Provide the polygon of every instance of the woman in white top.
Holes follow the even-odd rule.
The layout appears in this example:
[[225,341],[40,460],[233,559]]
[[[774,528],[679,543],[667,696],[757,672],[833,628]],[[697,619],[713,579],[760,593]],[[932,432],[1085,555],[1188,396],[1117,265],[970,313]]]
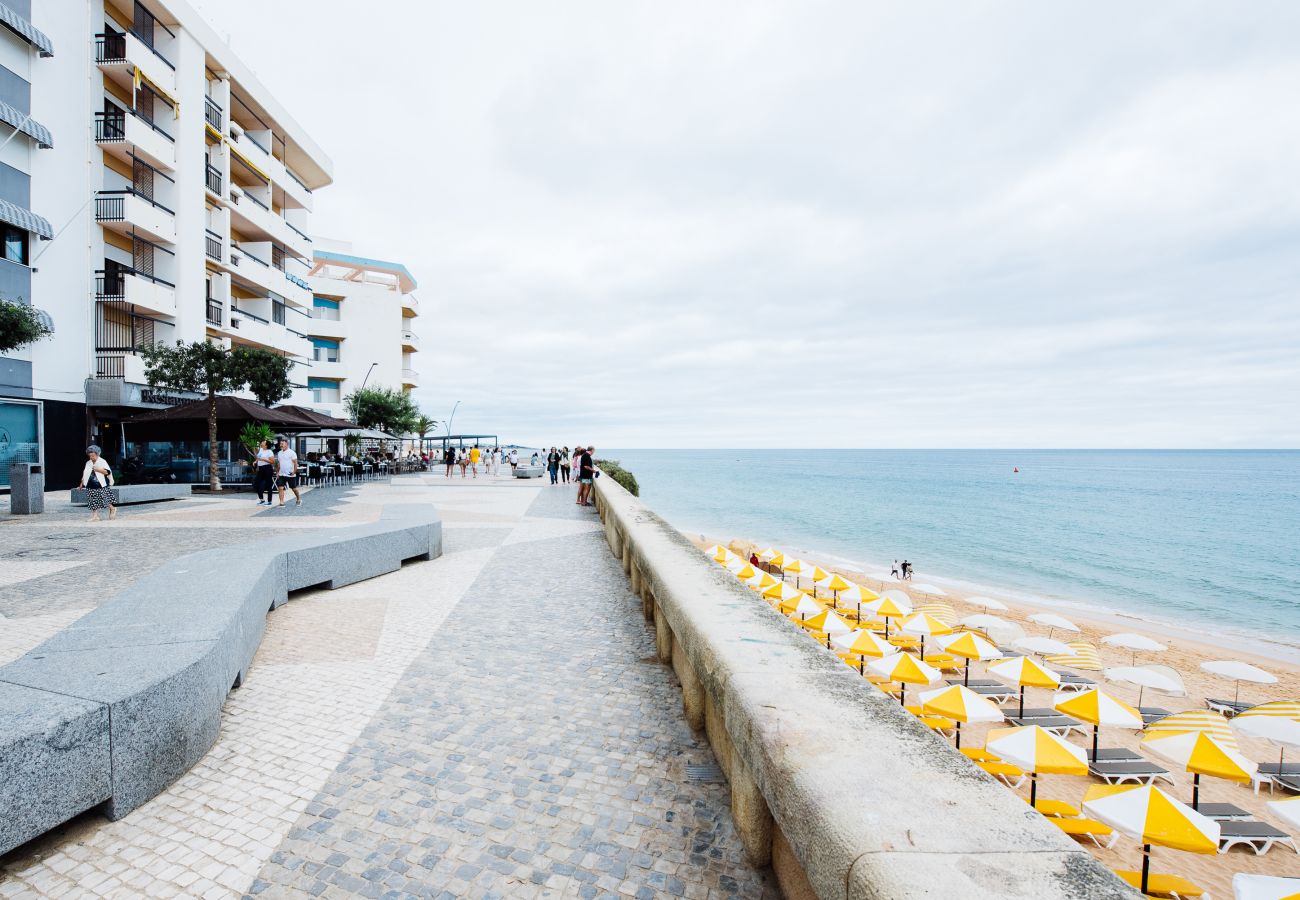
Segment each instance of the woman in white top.
[[256,453],[256,468],[254,485],[258,498],[258,505],[271,506],[274,486],[274,468],[276,461],[276,454],[270,447],[270,441],[262,440]]
[[115,519],[117,512],[115,503],[114,478],[109,464],[100,456],[101,450],[97,445],[90,445],[86,451],[88,457],[79,486],[87,491],[89,507],[91,511],[90,521],[100,521],[100,510],[108,508],[110,520]]

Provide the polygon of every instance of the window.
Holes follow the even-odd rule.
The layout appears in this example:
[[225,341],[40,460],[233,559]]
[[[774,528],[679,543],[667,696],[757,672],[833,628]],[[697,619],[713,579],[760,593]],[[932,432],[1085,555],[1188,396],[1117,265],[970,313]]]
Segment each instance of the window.
[[313,395],[313,402],[320,403],[340,403],[340,395],[339,382],[330,379],[316,378],[308,378],[308,387]]
[[335,340],[312,338],[312,341],[315,348],[314,355],[314,361],[321,362],[339,362],[339,342]]
[[313,300],[313,308],[312,317],[317,319],[338,321],[340,317],[339,314],[339,301],[317,296]]
[[24,265],[28,264],[28,233],[11,225],[3,225],[2,235],[4,251],[4,258],[9,261]]

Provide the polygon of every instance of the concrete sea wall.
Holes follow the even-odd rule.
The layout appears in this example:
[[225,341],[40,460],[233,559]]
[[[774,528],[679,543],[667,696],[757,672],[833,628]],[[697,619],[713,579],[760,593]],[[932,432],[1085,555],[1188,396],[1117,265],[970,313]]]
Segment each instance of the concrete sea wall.
[[733,820],[752,863],[772,866],[787,897],[856,900],[915,897],[1058,900],[1069,898],[1130,898],[1135,893],[1084,850],[837,659],[801,633],[636,498],[608,478],[597,479],[595,496],[610,548],[621,561],[655,634],[658,658],[673,667],[682,685],[684,713],[691,727],[703,731],[730,783]]

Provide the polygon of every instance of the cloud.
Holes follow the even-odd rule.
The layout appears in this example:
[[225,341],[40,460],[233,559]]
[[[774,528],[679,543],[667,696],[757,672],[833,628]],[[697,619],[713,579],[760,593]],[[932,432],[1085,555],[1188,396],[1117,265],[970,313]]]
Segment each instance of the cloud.
[[[201,0],[200,6],[335,159],[337,184],[317,195],[317,231],[351,238],[362,253],[405,260],[422,282],[420,400],[436,418],[462,399],[456,426],[531,442],[592,441],[609,446],[1284,446],[1300,445],[1299,196],[1293,188],[1300,124],[1291,107],[1300,87],[1299,8],[1284,2],[1253,4],[1250,17],[1209,2],[1133,5],[748,3],[372,4],[363,18],[343,2]],[[320,52],[284,53],[284,36]]]

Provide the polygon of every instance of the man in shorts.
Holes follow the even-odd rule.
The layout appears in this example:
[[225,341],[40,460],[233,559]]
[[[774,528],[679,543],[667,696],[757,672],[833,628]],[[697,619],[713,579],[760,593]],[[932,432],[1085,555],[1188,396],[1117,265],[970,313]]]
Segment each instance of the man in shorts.
[[595,450],[594,446],[582,450],[579,459],[579,489],[577,503],[581,505],[591,505],[590,499],[593,488],[595,474],[593,454]]
[[302,502],[298,486],[298,456],[289,446],[289,440],[282,436],[279,440],[279,449],[276,455],[277,465],[277,483],[279,499],[279,507],[285,507],[285,487],[289,487],[295,498],[297,506],[301,506]]
[[469,452],[469,456],[470,466],[473,473],[473,477],[477,479],[478,467],[482,454],[478,445],[476,443]]

